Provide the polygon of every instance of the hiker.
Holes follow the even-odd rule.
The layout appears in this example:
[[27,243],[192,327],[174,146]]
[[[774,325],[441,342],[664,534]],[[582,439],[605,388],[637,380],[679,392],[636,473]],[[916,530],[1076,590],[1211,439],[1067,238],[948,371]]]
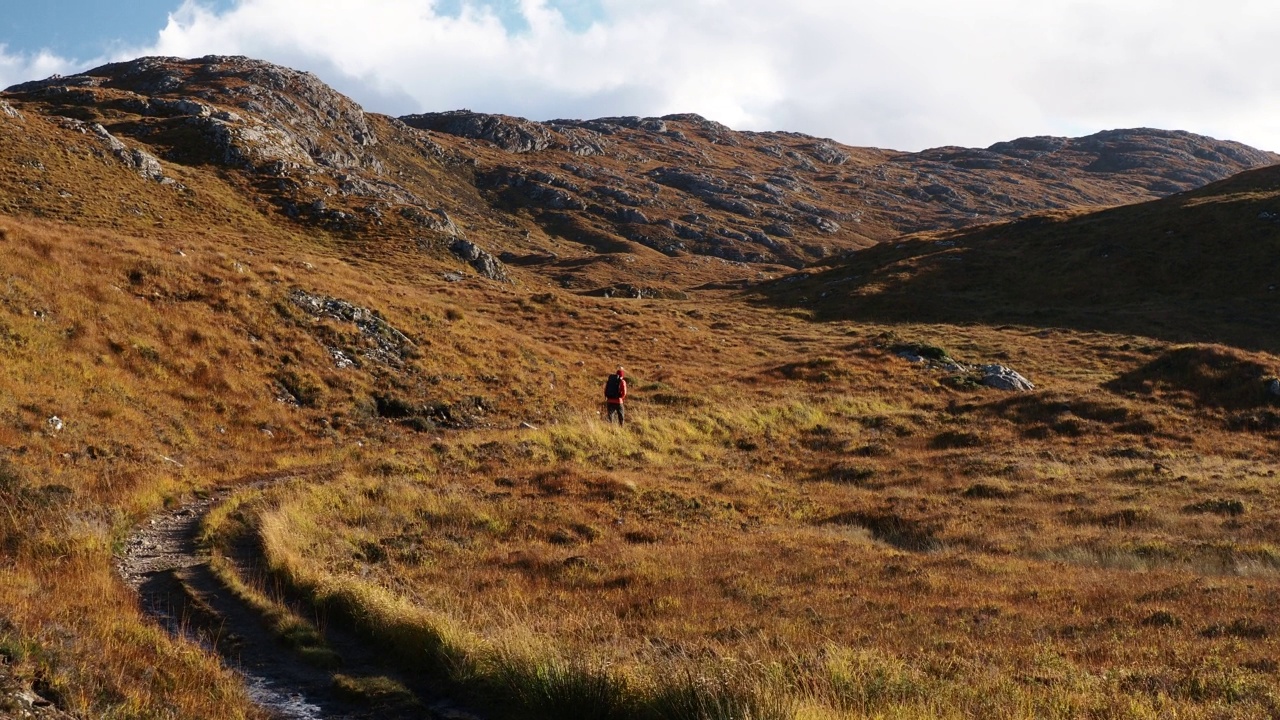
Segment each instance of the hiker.
[[611,423],[615,415],[620,426],[624,424],[624,412],[623,405],[627,390],[625,378],[625,372],[623,366],[618,366],[616,373],[609,376],[605,386],[605,393],[607,413],[606,420]]

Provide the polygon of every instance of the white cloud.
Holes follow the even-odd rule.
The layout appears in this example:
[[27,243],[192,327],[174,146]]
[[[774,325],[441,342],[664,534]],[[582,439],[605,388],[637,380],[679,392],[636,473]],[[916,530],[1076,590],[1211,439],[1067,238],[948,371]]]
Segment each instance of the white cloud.
[[56,74],[69,74],[84,68],[73,61],[44,52],[33,55],[19,54],[10,54],[4,45],[0,45],[0,89],[34,79],[41,79]]
[[[601,0],[595,24],[575,31],[549,0],[514,0],[522,29],[512,32],[495,13],[469,1],[459,16],[445,16],[436,0],[241,0],[231,9],[217,13],[187,0],[150,47],[120,54],[242,54],[312,71],[373,111],[400,113],[466,108],[538,118],[697,112],[740,129],[782,129],[827,136],[852,144],[914,149],[945,144],[981,145],[1030,134],[1080,134],[1113,127],[1147,126],[1184,129],[1280,150],[1280,71],[1268,29],[1280,26],[1280,6],[1266,0],[1218,0],[1209,12],[1199,0],[704,0]],[[14,81],[62,70],[56,58],[17,62],[0,54],[0,80]]]

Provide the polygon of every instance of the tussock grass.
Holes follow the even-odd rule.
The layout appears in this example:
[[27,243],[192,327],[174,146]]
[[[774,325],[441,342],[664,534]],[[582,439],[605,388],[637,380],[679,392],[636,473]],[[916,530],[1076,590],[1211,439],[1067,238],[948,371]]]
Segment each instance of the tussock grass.
[[[273,501],[258,528],[278,573],[319,600],[372,613],[355,621],[402,651],[406,645],[449,660],[429,663],[459,684],[538,717],[908,717],[912,716],[1075,717],[1088,712],[1157,717],[1179,702],[1157,694],[1133,698],[1123,674],[1101,683],[1090,669],[1100,656],[1123,667],[1147,667],[1133,636],[1148,618],[1125,609],[1148,590],[1148,577],[1258,578],[1266,549],[1242,550],[1233,571],[1228,547],[1208,554],[1168,533],[1179,527],[1194,537],[1206,533],[1172,496],[1155,507],[1076,510],[1072,488],[1102,493],[1111,482],[1121,503],[1138,461],[1083,456],[1049,461],[1017,454],[979,468],[1005,467],[1005,475],[954,486],[943,467],[884,500],[868,494],[858,509],[830,512],[870,491],[741,475],[732,459],[756,454],[726,442],[746,426],[790,445],[792,452],[823,453],[804,441],[814,428],[836,426],[863,433],[868,410],[902,416],[890,403],[842,411],[836,401],[695,416],[680,423],[649,417],[637,420],[636,431],[605,426],[590,415],[498,445],[445,447],[435,470],[348,477],[334,486],[293,487]],[[1051,524],[1042,537],[1027,536],[1017,522],[969,531],[967,515],[948,508],[956,502],[1006,503]],[[1059,609],[1079,587],[1098,594],[1086,617],[1112,612],[1124,617],[1108,636],[1067,621]],[[660,430],[685,446],[660,457],[625,451],[643,434]],[[1041,658],[1011,651],[1008,642],[1045,650],[1045,631],[1057,664],[1049,681],[1024,669]],[[842,626],[820,618],[846,617],[839,604],[854,588],[873,619]],[[1259,627],[1255,619],[1227,618],[1200,626],[1199,641],[1238,636],[1212,628]],[[1240,695],[1213,690],[1194,702],[1263,703],[1257,685]],[[910,463],[940,453],[925,435],[893,462]],[[1081,527],[1099,536],[1093,550],[1059,550]],[[502,468],[493,492],[466,488],[487,481],[471,472]],[[685,478],[686,468],[706,466],[699,457],[712,457],[724,470]],[[453,453],[472,458],[481,446],[486,461],[449,470]],[[556,460],[547,449],[557,442],[578,448],[571,459]],[[1257,472],[1257,466],[1237,463],[1186,469]],[[1166,666],[1161,683],[1195,683]],[[1181,631],[1158,642],[1185,648]],[[762,543],[734,531],[739,527],[763,534]],[[700,550],[692,539],[725,538]],[[1044,607],[1026,604],[1031,597],[1054,598]],[[752,626],[762,612],[773,618],[768,626]],[[904,512],[898,500],[931,510]],[[968,627],[987,627],[976,642]],[[913,613],[896,613],[905,597]]]

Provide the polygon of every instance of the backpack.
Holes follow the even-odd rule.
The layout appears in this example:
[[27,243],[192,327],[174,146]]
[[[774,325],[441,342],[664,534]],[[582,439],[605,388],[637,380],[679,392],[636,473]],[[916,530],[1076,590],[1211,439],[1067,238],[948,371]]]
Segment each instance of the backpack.
[[622,379],[616,374],[611,374],[608,379],[605,386],[605,397],[612,400],[621,398],[621,385]]

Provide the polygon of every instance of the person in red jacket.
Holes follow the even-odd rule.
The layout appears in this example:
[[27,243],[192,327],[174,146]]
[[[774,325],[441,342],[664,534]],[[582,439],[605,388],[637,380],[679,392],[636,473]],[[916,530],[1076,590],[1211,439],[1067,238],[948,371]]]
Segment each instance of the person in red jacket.
[[615,415],[620,426],[624,424],[624,412],[623,405],[627,391],[624,367],[618,366],[616,373],[610,376],[606,382],[605,391],[607,413],[606,420],[611,423]]

